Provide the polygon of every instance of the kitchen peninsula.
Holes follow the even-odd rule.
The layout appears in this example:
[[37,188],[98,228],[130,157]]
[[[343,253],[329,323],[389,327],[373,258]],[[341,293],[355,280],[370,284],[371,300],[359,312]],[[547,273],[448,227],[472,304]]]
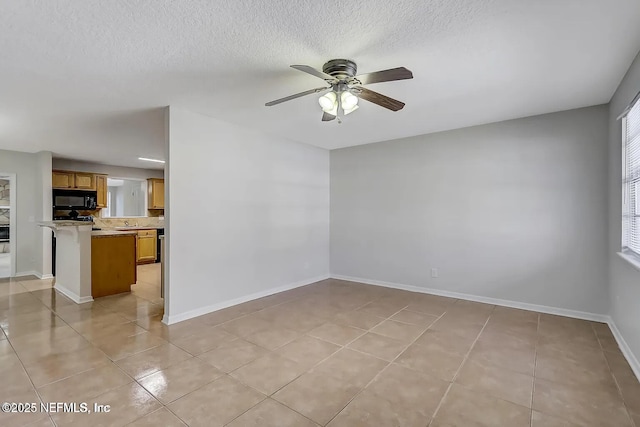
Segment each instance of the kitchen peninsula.
[[51,221],[38,223],[41,226],[51,228],[56,236],[57,245],[55,289],[79,304],[93,301],[93,297],[100,297],[130,291],[131,285],[136,283],[136,232],[111,230],[92,231],[93,223],[84,221]]
[[130,231],[103,230],[99,231],[92,231],[91,242],[91,291],[94,298],[131,291],[131,285],[136,283],[137,279],[136,244],[137,231]]

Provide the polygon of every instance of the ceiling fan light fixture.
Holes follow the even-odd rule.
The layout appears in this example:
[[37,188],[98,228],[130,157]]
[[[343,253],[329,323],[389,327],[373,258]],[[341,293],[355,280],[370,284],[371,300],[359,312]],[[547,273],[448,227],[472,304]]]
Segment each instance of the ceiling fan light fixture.
[[336,101],[333,106],[329,109],[323,109],[324,112],[330,114],[334,116],[337,116],[338,114],[338,105]]
[[359,108],[359,106],[357,104],[352,107],[353,108],[347,109],[348,108],[343,108],[344,114],[347,115],[351,113]]
[[343,110],[345,110],[345,114],[349,114],[346,111],[349,110],[349,112],[353,111],[357,105],[358,103],[358,98],[350,92],[348,91],[344,91],[341,95],[341,104],[343,108]]
[[413,78],[412,72],[404,67],[399,67],[357,75],[357,67],[354,61],[343,59],[334,59],[325,63],[321,71],[308,65],[290,65],[295,69],[324,80],[325,86],[309,90],[268,102],[264,106],[272,106],[308,95],[321,92],[329,92],[317,99],[323,111],[322,121],[326,122],[336,120],[341,123],[338,112],[347,115],[358,109],[359,98],[392,111],[400,111],[406,105],[402,102],[361,86],[375,83],[388,82]]
[[325,112],[330,113],[330,110],[337,108],[337,100],[335,92],[330,92],[320,97],[318,101],[321,107]]

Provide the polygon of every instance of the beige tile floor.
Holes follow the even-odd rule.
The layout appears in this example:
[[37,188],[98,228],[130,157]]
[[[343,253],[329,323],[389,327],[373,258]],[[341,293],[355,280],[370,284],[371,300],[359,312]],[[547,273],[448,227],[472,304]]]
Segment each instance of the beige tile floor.
[[139,282],[130,294],[108,297],[79,306],[52,290],[49,282],[36,280],[0,281],[0,402],[82,402],[112,405],[110,413],[0,413],[0,425],[65,426],[279,426],[450,426],[545,426],[633,426],[640,427],[640,386],[606,325],[471,302],[333,280],[329,280],[226,309],[168,327],[160,323],[162,308],[159,296],[159,264],[139,268]]

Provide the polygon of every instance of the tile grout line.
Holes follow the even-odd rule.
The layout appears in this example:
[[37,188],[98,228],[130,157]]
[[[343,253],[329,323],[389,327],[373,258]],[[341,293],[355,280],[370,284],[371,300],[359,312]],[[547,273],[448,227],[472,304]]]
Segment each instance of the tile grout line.
[[[22,367],[22,368],[33,388],[33,390],[36,394],[40,402],[44,402],[42,396],[38,389],[33,382],[33,381],[27,370],[25,365],[22,359],[19,355],[9,337],[5,334],[7,341],[13,350],[16,356]],[[34,295],[31,295],[35,298],[48,310],[56,317],[60,318],[60,319],[65,325],[70,327],[71,329],[75,331],[63,318],[59,316],[57,312],[51,307],[49,307],[41,300]],[[47,412],[47,416],[56,427],[57,423],[53,418],[50,412]],[[86,338],[79,334],[78,335],[80,336],[91,345],[92,345]],[[28,291],[29,294],[32,294],[32,291]],[[57,292],[51,287],[52,291]],[[45,385],[51,384],[57,381],[53,382]],[[29,335],[28,333],[23,336]],[[54,328],[49,328],[50,330]]]
[[[388,363],[380,372],[384,371],[391,363],[370,354],[359,351],[355,349],[349,348],[347,346],[357,340],[361,337],[367,333],[375,333],[371,330],[376,327],[383,322],[390,319],[390,318],[406,308],[406,306],[393,313],[388,317],[384,318],[376,315],[370,315],[380,319],[380,321],[373,325],[368,329],[366,330],[349,325],[341,325],[344,326],[353,327],[361,330],[365,333],[359,335],[343,345],[341,345],[327,341],[321,338],[315,337],[307,334],[315,328],[313,328],[308,331],[301,333],[303,335],[336,345],[339,347],[337,350],[315,364],[310,368],[306,370],[302,373],[272,393],[267,396],[280,404],[308,419],[310,419],[303,414],[300,414],[299,412],[280,401],[272,398],[272,396],[302,376],[310,372],[315,368],[343,349],[347,349],[353,351],[375,358]],[[366,306],[374,302],[379,300],[384,297],[379,297],[368,301],[354,309],[346,311],[351,312],[357,311]],[[338,313],[328,320],[324,319],[323,325],[327,323],[332,323],[331,321]],[[230,377],[251,388],[254,388],[249,385],[244,383],[235,377]],[[369,385],[371,381],[360,390],[354,397],[354,398],[365,388]],[[257,405],[257,404],[242,413],[243,414],[238,415],[234,420],[242,415]],[[331,420],[329,420],[327,424],[341,412],[344,407],[339,411],[337,412]],[[289,343],[279,347],[280,349]],[[345,407],[351,402],[352,398]],[[313,422],[317,424],[314,420],[310,420]]]
[[428,425],[431,426],[448,394],[458,376],[459,373],[467,361],[469,356],[487,325],[494,311],[496,306],[494,304],[492,309],[481,329],[474,340],[470,348],[465,355],[460,365],[456,371],[446,390],[441,399],[434,412]]
[[[55,310],[55,308],[47,306],[45,302],[34,296],[37,300],[55,316],[59,318],[63,323],[76,333],[93,348],[94,348],[104,354],[111,364],[117,369],[132,380],[131,382],[116,387],[110,388],[95,396],[90,397],[89,399],[93,399],[122,386],[136,382],[141,388],[142,386],[133,377],[119,367],[114,360],[105,353],[76,329]],[[21,364],[25,373],[29,379],[35,392],[40,400],[43,401],[42,397],[26,369],[24,363],[10,341],[8,341]],[[78,372],[61,379],[52,382],[39,387],[41,388],[97,368],[89,368],[89,369]],[[57,426],[58,424],[48,411],[47,415],[54,425]],[[111,308],[98,304],[108,311],[118,314],[118,312],[112,310]],[[153,394],[149,393],[153,399],[162,404]],[[59,292],[52,287],[50,289],[58,295]],[[8,335],[6,340],[9,340]],[[143,388],[144,390],[148,392],[149,391]]]
[[[62,317],[58,311],[52,306],[50,307],[46,305],[42,299],[36,297],[39,303],[43,305],[46,309],[56,317],[60,318],[61,321],[72,330],[93,348],[97,349],[104,354],[111,364],[124,373],[124,374],[132,380],[127,384],[135,383],[137,384],[148,392],[138,381],[126,372],[121,369],[112,358],[105,354],[101,349],[97,347],[95,343],[87,338],[77,329],[70,325],[70,323]],[[40,400],[42,402],[42,397],[39,392],[30,376],[26,370],[24,363],[18,354],[8,336],[6,336],[7,341],[12,348],[23,369],[32,386],[34,391]],[[113,307],[96,302],[98,306],[102,307],[108,312],[120,315],[120,311],[114,309]],[[81,372],[77,372],[72,375],[65,377],[44,385],[42,387],[64,380],[71,377],[91,370],[96,368],[90,368]],[[161,402],[152,394],[150,394],[163,408],[167,406]],[[114,387],[104,391],[98,395],[91,398],[97,397],[118,387]],[[123,323],[134,323],[140,327],[137,323],[138,319],[132,320],[127,318],[128,322]],[[127,356],[125,357],[129,357],[134,355],[156,347],[155,346]],[[58,425],[52,418],[50,413],[47,413],[47,417],[51,420],[54,425]],[[51,288],[54,293],[59,294],[55,289]],[[23,292],[24,293],[32,293],[31,291]],[[251,312],[246,314],[248,315],[256,312]],[[146,331],[149,332],[146,328],[141,328]],[[163,340],[170,344],[172,344],[167,340]],[[137,298],[141,298],[135,295],[133,295]],[[286,303],[287,301],[282,302]],[[147,414],[142,415],[146,416]]]
[[[168,407],[168,404],[174,403],[176,401],[183,398],[196,391],[210,384],[224,376],[226,376],[240,383],[261,394],[265,396],[265,399],[263,399],[259,402],[249,408],[228,422],[230,423],[237,418],[241,416],[248,411],[259,404],[266,399],[269,399],[276,393],[287,385],[299,378],[301,376],[308,372],[316,366],[324,361],[345,347],[343,346],[331,354],[324,359],[320,361],[315,365],[305,371],[277,390],[270,394],[266,395],[260,391],[247,384],[246,384],[237,378],[230,376],[231,372],[227,373],[225,372],[219,377],[184,395],[166,404],[159,402],[161,405],[174,415],[181,421],[186,422],[181,418]],[[219,324],[211,325],[207,325],[212,328],[216,327],[228,322],[245,317],[263,310],[265,310],[268,308],[276,307],[276,306],[299,299],[303,298],[308,295],[303,295],[303,296],[289,300],[283,302],[278,304],[274,304],[273,306],[268,306],[252,312],[249,312],[239,317],[222,322]],[[236,339],[241,339],[246,341],[244,338],[232,333],[225,330],[229,334],[236,337]],[[354,311],[376,300],[375,299],[365,303],[361,306],[354,310],[349,311]],[[276,400],[280,404],[299,414],[298,412],[291,408]],[[204,363],[208,363],[199,358],[195,355],[191,355],[191,354],[187,352],[189,354],[193,357],[196,358]],[[275,353],[275,350],[264,349],[271,353]],[[252,361],[233,370],[241,369],[241,367],[253,362]],[[309,331],[301,333],[301,336],[306,335]],[[375,327],[385,319],[380,319],[382,320],[372,327]],[[353,340],[346,344],[348,344],[357,339],[362,335],[360,335]],[[253,343],[251,344],[256,345],[261,348],[265,348],[258,345],[258,344]],[[180,338],[187,338],[194,335],[190,335]],[[283,347],[290,343],[287,343],[277,348]],[[140,386],[144,388],[138,381],[134,379]],[[301,416],[302,416],[308,419],[309,418],[300,413]],[[168,341],[169,344],[174,345],[170,341]],[[157,400],[159,400],[155,396],[151,395]],[[332,343],[330,343],[336,345],[338,344]],[[325,321],[323,324],[328,322]],[[311,421],[315,423],[312,419]],[[184,349],[181,350],[185,351]],[[300,337],[296,338],[297,339]],[[320,338],[315,338],[318,339]],[[296,339],[292,340],[293,341]],[[285,356],[280,356],[283,357]]]
[[[302,376],[308,373],[316,367],[331,357],[351,343],[359,338],[365,334],[362,334],[342,346],[319,338],[308,335],[308,332],[316,328],[313,328],[308,331],[302,332],[300,336],[289,342],[273,350],[264,349],[271,353],[275,353],[275,354],[288,360],[291,360],[286,357],[282,356],[274,351],[281,348],[298,339],[303,336],[308,336],[312,338],[320,340],[338,346],[337,350],[310,367],[300,374],[270,394],[266,394],[256,389],[250,385],[245,383],[241,380],[231,375],[231,373],[255,361],[256,359],[245,364],[239,367],[228,373],[224,373],[223,376],[227,376],[231,379],[236,381],[251,389],[256,391],[261,394],[265,396],[265,399],[246,409],[246,410],[239,414],[231,420],[226,425],[230,423],[258,405],[262,402],[267,399],[271,399],[280,404],[284,406],[316,424],[318,424],[306,416],[291,408],[282,402],[273,398],[272,396]],[[192,393],[219,379],[219,377],[214,380],[202,386],[197,389],[190,392],[169,403],[172,403],[182,398],[187,396]],[[272,306],[263,308],[254,312],[248,313],[240,317],[244,317],[256,313],[263,310],[267,308],[274,307],[281,304],[279,304]],[[371,329],[388,319],[380,318],[380,322],[379,322],[374,325],[368,330],[363,330],[366,334]],[[355,311],[363,307],[376,300],[376,299],[367,302],[363,304],[357,308],[349,311]],[[242,337],[238,336],[230,332],[228,333],[237,337],[237,338],[247,341]],[[325,320],[322,324],[327,324],[330,320],[322,319]],[[259,344],[251,343],[261,348],[265,348],[258,345]],[[236,319],[231,319],[220,324],[222,324]],[[180,420],[184,421],[178,415],[174,413]],[[291,300],[280,303],[283,304],[294,300]],[[167,406],[167,410],[173,413],[168,407]],[[219,326],[220,325],[215,325],[211,327]],[[292,362],[299,363],[297,362],[292,360]],[[395,315],[396,313],[392,314]]]
[[621,385],[616,377],[613,373],[609,360],[606,356],[606,351],[603,346],[599,336],[596,331],[592,323],[591,326],[599,345],[605,359],[605,362],[613,379],[617,389],[623,405],[626,411],[627,416],[631,423],[630,425],[633,426],[635,425],[635,421],[634,421],[630,411],[625,400]]
[[[396,322],[402,324],[409,325],[413,324],[393,319],[391,318],[404,310],[413,311],[408,309],[407,305],[386,318],[379,317],[380,321],[367,330],[355,328],[364,332],[343,345],[334,343],[325,339],[309,335],[313,328],[300,334],[296,339],[305,336],[312,337],[321,341],[329,342],[339,347],[335,351],[306,370],[284,386],[267,396],[255,405],[243,412],[243,414],[263,402],[267,399],[271,399],[274,394],[295,380],[311,371],[341,350],[346,349],[372,357],[379,359],[378,357],[359,350],[346,347],[367,333],[378,334],[371,331],[383,322],[388,321]],[[402,351],[390,362],[385,360],[386,364],[369,382],[356,393],[338,413],[331,418],[330,423],[356,398],[362,393],[381,375],[412,345],[435,323],[441,319],[448,312],[452,305],[450,304],[445,312],[438,316],[412,341],[404,347]],[[429,425],[434,422],[435,418],[451,388],[453,384],[459,376],[462,369],[468,361],[470,355],[495,312],[495,305],[489,316],[473,342],[469,350],[464,357],[453,378],[450,382],[434,413],[432,418],[429,422]],[[534,359],[533,382],[530,413],[530,425],[533,421],[533,399],[535,391],[535,381],[537,368],[539,343],[540,341],[540,329],[542,316],[539,312],[537,316],[536,344],[534,350]],[[236,318],[227,320],[219,324],[207,325],[207,327],[213,328],[234,320],[246,317],[259,312],[291,302],[301,300],[308,296],[315,296],[319,298],[323,298],[323,294],[309,294],[298,297],[270,306],[266,306],[257,310],[246,313]],[[88,341],[92,348],[96,348],[103,353],[95,344],[83,335],[66,320],[60,316],[59,312],[54,309],[55,303],[50,308],[46,302],[36,297],[40,303],[56,316],[60,318],[64,324],[68,326],[77,333],[86,341]],[[8,337],[6,337],[16,356],[20,362],[31,383],[34,390],[40,399],[42,399],[28,373],[21,358],[18,355]],[[144,417],[150,413],[155,412],[160,409],[165,408],[183,422],[183,420],[170,410],[168,409],[167,405],[172,403],[192,393],[191,392],[167,404],[159,402],[160,407],[153,411],[148,412],[137,418],[136,420]],[[158,345],[126,356],[120,359],[121,360],[166,344],[175,345],[170,341],[157,334],[153,334],[162,339],[163,343]],[[622,393],[620,384],[611,370],[611,365],[605,356],[605,362],[614,380],[619,394],[622,398]],[[371,303],[384,300],[384,297],[377,297],[354,309],[350,309],[343,312],[350,312],[358,310]],[[608,352],[603,348],[603,343],[598,335],[593,325],[591,325],[591,331],[595,334],[601,351],[605,354]],[[112,307],[104,305],[98,304],[95,307],[101,307],[110,312],[120,315],[120,311],[115,311]],[[197,390],[225,376],[232,378],[237,381],[240,381],[230,376],[230,373],[224,373],[220,377],[198,388]],[[126,319],[130,322],[134,323],[146,331],[152,333],[150,329],[147,329],[137,323],[141,318],[132,320]],[[332,323],[333,318],[327,318],[322,316],[318,318],[323,320],[323,324]],[[121,370],[117,363],[108,356],[106,356],[112,364]],[[625,403],[625,407],[627,415],[630,419],[631,413]],[[77,375],[95,368],[91,368],[86,370],[75,373],[71,376]],[[47,414],[53,424],[57,425],[51,416],[51,414]],[[198,355],[190,355],[204,362]],[[133,382],[137,383],[144,389],[138,382],[139,381],[133,378]],[[101,392],[103,395],[114,388]],[[53,383],[63,380],[70,377],[66,377],[62,379],[54,381]],[[430,314],[417,311],[417,313],[428,315]],[[274,352],[278,349],[271,350],[267,349],[268,352]],[[158,401],[158,399],[150,393],[154,400]],[[237,336],[236,339],[246,339],[243,337]],[[132,377],[128,373],[124,372],[128,377]],[[291,408],[290,409],[298,414],[300,413]],[[277,401],[280,404],[288,408],[281,402]],[[251,343],[258,346],[262,348],[259,344]],[[235,336],[235,334],[229,332],[230,335]],[[301,414],[299,414],[307,419],[309,418]],[[144,299],[140,297],[133,295],[137,298]],[[236,368],[239,369],[246,364]],[[45,383],[42,387],[49,385]],[[633,425],[633,420],[631,419],[631,425]],[[334,315],[340,314],[340,311]],[[186,338],[193,335],[188,335]],[[421,327],[423,325],[416,325]],[[282,345],[284,346],[288,344],[288,343]],[[250,385],[249,388],[253,389]],[[32,291],[27,292],[32,293]]]
[[537,352],[538,354],[538,344],[540,336],[540,321],[541,317],[539,312],[537,315],[536,336],[536,342],[534,350],[534,367],[532,379],[533,383],[532,386],[532,390],[530,402],[530,426],[533,426],[533,413],[535,389],[536,381],[535,382],[536,377],[537,361],[538,357]]
[[[15,349],[15,348],[11,342],[9,341],[9,337],[7,337],[7,341],[13,350],[21,366],[23,371],[29,380],[33,388],[33,390],[36,394],[41,403],[42,402],[43,402],[42,396],[40,394],[38,390],[35,386],[31,377],[27,371],[23,361],[22,360]],[[57,425],[58,424],[54,422],[52,417],[50,413],[48,412],[47,411],[47,416],[52,422],[56,427]]]
[[[384,372],[412,345],[435,323],[443,317],[447,313],[445,311],[426,327],[423,332],[405,346],[401,352],[399,352],[397,356],[390,361],[388,361],[387,365],[381,370],[363,387],[325,424],[325,426],[331,423],[336,417],[340,415],[344,409],[375,381]],[[390,320],[394,316],[405,309],[410,305],[406,305],[406,306],[397,311],[390,316],[383,320],[383,321]],[[369,333],[375,333],[370,330],[382,323],[380,322],[368,330]],[[368,354],[366,353],[362,352],[364,354]]]
[[[94,347],[105,355],[109,361],[126,375],[130,377],[133,380],[128,374],[120,369],[101,349],[97,348],[94,344],[81,334],[74,328],[51,307],[46,306],[42,300],[38,299],[53,315],[59,318],[67,326],[75,332],[92,347]],[[35,386],[31,377],[25,367],[24,363],[10,341],[9,342],[22,366],[24,371],[32,385],[40,401],[43,401],[41,394]],[[66,377],[41,386],[40,388],[44,387],[82,373],[87,372],[96,368],[91,368],[86,370],[78,372]],[[47,415],[54,425],[57,426],[57,423],[48,411]],[[118,387],[115,387],[104,392],[110,391]],[[56,293],[55,289],[51,288]],[[100,395],[91,398],[97,397]]]
[[[350,341],[343,345],[339,345],[313,336],[307,335],[309,331],[313,330],[314,328],[306,332],[302,333],[303,337],[305,335],[313,338],[339,346],[337,350],[315,364],[310,368],[306,370],[299,375],[276,390],[267,396],[267,398],[271,399],[282,405],[306,418],[311,420],[313,423],[318,424],[303,414],[292,408],[280,401],[273,398],[272,396],[302,376],[312,371],[316,367],[343,349],[347,349],[347,346],[369,332],[375,327],[389,318],[380,318],[380,321],[367,330],[363,330],[364,333],[356,337]],[[375,299],[364,304],[353,310],[349,310],[349,312],[358,310],[374,301]],[[257,405],[256,404],[239,415],[229,422],[230,423],[237,418],[241,416]],[[251,388],[254,389],[254,388],[238,379],[230,376],[230,377]],[[290,343],[288,343],[281,346],[277,348],[281,348]],[[284,356],[280,356],[286,359],[291,360]],[[299,337],[291,341],[292,342],[300,338]],[[365,353],[361,353],[369,356],[373,356]],[[336,415],[340,413],[343,410],[341,409]],[[330,321],[326,321],[322,324],[328,323]],[[350,351],[355,349],[348,348]],[[257,391],[261,393],[263,392]],[[392,314],[395,315],[396,313]]]
[[[34,292],[42,290],[49,289],[56,295],[60,295],[58,291],[51,287],[49,288],[30,290],[21,293],[28,293],[38,301],[38,303],[45,307],[55,318],[59,318],[62,323],[73,331],[87,343],[90,348],[94,348],[101,352],[115,368],[122,372],[126,376],[132,380],[125,385],[130,384],[137,381],[117,365],[113,359],[107,355],[91,341],[76,329],[65,319],[64,319],[56,308],[52,306],[48,306],[45,301],[35,295]],[[44,402],[42,395],[34,383],[33,380],[27,370],[24,362],[16,350],[12,341],[17,338],[8,336],[3,332],[8,343],[11,347],[14,353],[30,383],[40,402]],[[89,368],[49,383],[43,385],[38,388],[41,388],[89,371],[96,368]],[[113,390],[121,386],[119,386],[104,390],[99,394],[88,399],[93,399]],[[58,425],[56,421],[53,418],[50,412],[47,412],[46,417],[51,421],[54,426]],[[104,306],[98,303],[98,305],[110,312],[118,314],[109,307]],[[49,329],[45,328],[32,334],[36,334],[42,331],[56,329],[49,326]],[[151,394],[151,395],[156,401],[158,399]],[[24,334],[23,337],[30,335],[30,334]],[[34,319],[34,323],[38,321]]]

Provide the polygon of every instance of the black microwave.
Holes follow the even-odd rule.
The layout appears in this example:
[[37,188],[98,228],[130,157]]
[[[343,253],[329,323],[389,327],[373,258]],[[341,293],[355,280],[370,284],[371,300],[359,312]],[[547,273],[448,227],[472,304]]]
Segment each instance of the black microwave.
[[97,207],[97,191],[67,190],[53,190],[53,206],[55,210],[95,210]]

